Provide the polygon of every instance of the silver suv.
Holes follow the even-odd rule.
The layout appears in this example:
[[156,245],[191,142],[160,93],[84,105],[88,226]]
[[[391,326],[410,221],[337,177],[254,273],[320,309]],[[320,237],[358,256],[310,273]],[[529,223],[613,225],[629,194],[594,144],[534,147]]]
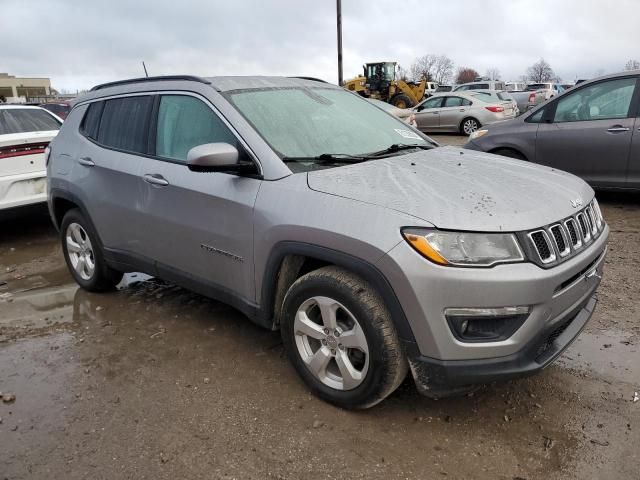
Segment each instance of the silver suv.
[[393,392],[410,371],[420,392],[433,398],[465,392],[480,383],[533,373],[549,365],[576,337],[592,315],[596,302],[594,294],[602,275],[608,230],[591,188],[581,179],[563,172],[494,155],[441,146],[364,99],[341,88],[311,79],[263,77],[161,77],[124,81],[98,86],[77,101],[47,154],[49,209],[61,236],[63,252],[71,274],[82,287],[93,292],[113,289],[125,272],[142,271],[233,305],[255,322],[269,329],[279,329],[290,360],[308,387],[321,398],[345,408],[369,408]]

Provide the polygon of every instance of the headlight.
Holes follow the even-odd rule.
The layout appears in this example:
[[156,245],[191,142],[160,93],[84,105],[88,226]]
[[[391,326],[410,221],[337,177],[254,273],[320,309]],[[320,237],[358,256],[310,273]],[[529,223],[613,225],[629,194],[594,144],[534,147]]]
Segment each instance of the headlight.
[[431,261],[440,265],[487,267],[502,263],[522,262],[525,258],[514,234],[506,233],[480,233],[441,231],[430,229],[407,228],[401,232],[408,243],[423,256]]
[[485,129],[481,129],[476,131],[471,134],[470,133],[469,139],[471,140],[479,138],[487,134],[489,130]]

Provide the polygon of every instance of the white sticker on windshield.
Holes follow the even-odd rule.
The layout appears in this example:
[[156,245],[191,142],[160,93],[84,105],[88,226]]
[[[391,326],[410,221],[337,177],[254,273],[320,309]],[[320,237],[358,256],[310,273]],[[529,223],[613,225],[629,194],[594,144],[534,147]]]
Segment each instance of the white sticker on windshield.
[[396,132],[404,138],[407,138],[421,140],[421,138],[414,132],[408,130],[402,129],[394,129]]

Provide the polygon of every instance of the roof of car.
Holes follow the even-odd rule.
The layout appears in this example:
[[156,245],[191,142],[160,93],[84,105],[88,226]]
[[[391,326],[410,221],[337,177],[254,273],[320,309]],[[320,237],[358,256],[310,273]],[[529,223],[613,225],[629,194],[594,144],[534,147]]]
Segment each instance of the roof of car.
[[144,77],[121,80],[98,85],[94,87],[88,92],[75,100],[73,105],[97,98],[121,94],[146,91],[151,85],[154,90],[172,89],[179,89],[184,87],[185,83],[198,84],[202,86],[209,86],[219,92],[225,92],[239,90],[270,88],[315,87],[321,86],[327,88],[341,88],[336,85],[331,84],[319,79],[307,77],[257,76],[231,76],[199,77],[187,75],[173,75],[169,76]]

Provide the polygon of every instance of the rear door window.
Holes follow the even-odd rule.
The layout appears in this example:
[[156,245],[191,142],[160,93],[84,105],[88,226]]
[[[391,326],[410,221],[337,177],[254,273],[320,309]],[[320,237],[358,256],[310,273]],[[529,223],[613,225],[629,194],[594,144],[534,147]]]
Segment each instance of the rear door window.
[[446,97],[444,104],[444,107],[458,107],[463,105],[463,100],[461,97],[457,97],[451,96],[453,97]]
[[159,106],[155,146],[156,156],[186,162],[188,152],[191,148],[208,143],[229,143],[243,152],[235,136],[213,110],[201,100],[188,95],[162,95]]
[[103,107],[105,102],[101,101],[99,102],[94,102],[89,105],[82,121],[80,128],[83,135],[92,139],[97,140],[98,128]]
[[104,105],[98,130],[97,141],[104,146],[135,153],[147,153],[147,148],[149,124],[153,103],[153,96],[132,96],[107,100]]
[[39,108],[0,108],[0,135],[5,134],[59,130],[61,123],[51,115],[43,109]]

